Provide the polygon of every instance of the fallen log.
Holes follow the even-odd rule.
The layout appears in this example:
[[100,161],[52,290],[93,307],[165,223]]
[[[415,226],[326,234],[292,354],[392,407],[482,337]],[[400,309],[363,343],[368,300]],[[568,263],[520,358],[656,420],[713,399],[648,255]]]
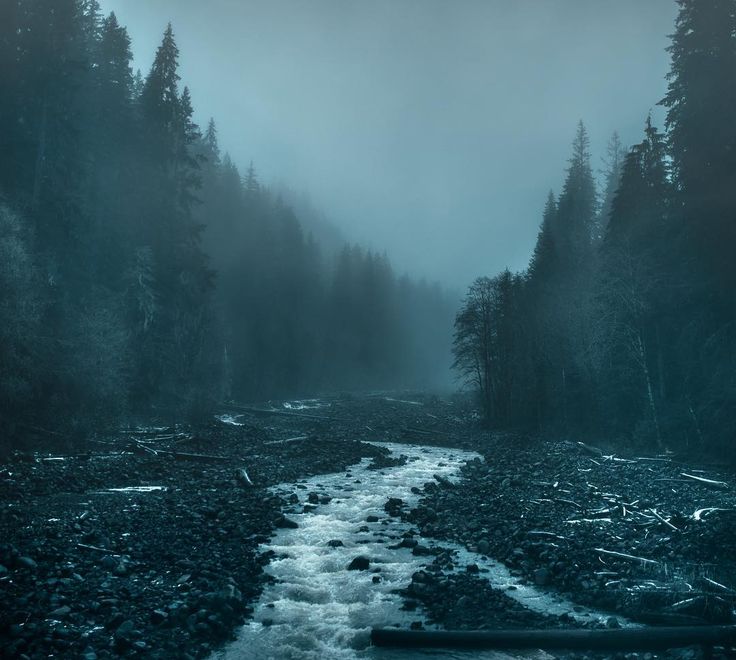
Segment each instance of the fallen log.
[[649,559],[615,551],[612,551],[600,548],[595,548],[594,550],[599,553],[614,557],[636,561],[649,564],[658,564],[659,562],[655,560]]
[[692,515],[691,518],[696,521],[702,521],[703,517],[708,515],[714,512],[721,511],[723,512],[734,511],[734,509],[727,509],[716,507],[707,507],[696,510]]
[[682,472],[681,476],[694,481],[706,487],[718,490],[728,490],[729,486],[726,482],[709,479],[701,477]]
[[732,594],[736,593],[733,589],[711,579],[704,576],[700,578],[702,582],[709,586],[714,587],[727,593]]
[[271,445],[282,444],[300,441],[304,441],[309,439],[309,436],[303,435],[280,440],[269,441],[262,444],[267,445]]
[[590,651],[660,650],[695,645],[721,645],[730,646],[736,643],[736,626],[689,626],[685,627],[635,628],[607,630],[507,630],[485,631],[421,631],[374,628],[371,633],[371,641],[374,646],[412,648],[489,649],[562,649]]
[[180,452],[164,450],[157,450],[157,455],[170,456],[177,460],[186,460],[190,461],[211,463],[218,462],[228,462],[232,461],[232,458],[228,457],[213,455],[194,453]]

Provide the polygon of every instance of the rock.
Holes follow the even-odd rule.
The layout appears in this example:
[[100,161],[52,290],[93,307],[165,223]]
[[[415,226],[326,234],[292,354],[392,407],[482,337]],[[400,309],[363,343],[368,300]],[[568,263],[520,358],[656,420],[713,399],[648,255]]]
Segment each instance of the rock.
[[320,498],[318,493],[314,492],[310,492],[308,496],[308,502],[312,504],[319,504],[319,502]]
[[620,623],[616,617],[608,617],[606,620],[605,625],[606,623],[606,628],[613,629],[617,629],[621,628],[621,624]]
[[436,521],[438,516],[434,508],[422,506],[419,506],[412,510],[409,518],[421,524],[425,524]]
[[419,545],[415,545],[412,549],[412,554],[416,556],[424,556],[432,554],[431,549],[425,546]]
[[71,613],[71,608],[68,606],[63,606],[56,609],[49,613],[48,618],[63,618]]
[[25,568],[31,570],[37,570],[37,564],[32,558],[25,556],[19,556],[15,561],[17,566],[21,568]]
[[379,521],[379,520],[378,516],[373,515],[369,515],[366,519],[366,522],[371,523],[375,523]]
[[346,570],[368,570],[370,566],[370,561],[367,557],[363,556],[358,556],[353,559],[348,566]]
[[479,568],[477,564],[473,563],[466,566],[466,571],[469,573],[479,573]]
[[157,609],[151,612],[150,620],[154,625],[158,625],[162,623],[168,619],[168,614],[164,611],[160,609]]
[[472,601],[470,597],[466,595],[462,595],[457,601],[456,604],[456,608],[463,610],[469,609],[472,605]]
[[424,571],[418,571],[412,574],[412,582],[423,583],[427,581],[427,573]]
[[100,560],[100,565],[107,570],[112,571],[117,567],[119,563],[117,559],[109,555],[104,555]]
[[477,542],[477,552],[483,555],[488,555],[490,552],[490,544],[487,540],[483,539]]
[[372,582],[375,584],[377,584],[381,582],[381,577],[376,575],[375,574],[372,578]]
[[395,498],[391,497],[393,498],[389,498],[384,506],[384,509],[390,516],[397,517],[401,514],[401,510],[405,505],[404,501],[399,498]]
[[285,529],[294,529],[298,528],[298,524],[294,521],[290,519],[283,515],[280,515],[274,523],[275,527]]
[[134,630],[135,626],[132,620],[129,619],[122,622],[117,628],[114,634],[116,638],[126,638],[130,637]]
[[337,539],[333,539],[329,541],[328,540],[327,546],[335,548],[344,546],[344,544],[341,540]]
[[546,568],[539,568],[534,571],[533,576],[535,584],[539,586],[545,586],[550,583],[551,576],[550,571]]

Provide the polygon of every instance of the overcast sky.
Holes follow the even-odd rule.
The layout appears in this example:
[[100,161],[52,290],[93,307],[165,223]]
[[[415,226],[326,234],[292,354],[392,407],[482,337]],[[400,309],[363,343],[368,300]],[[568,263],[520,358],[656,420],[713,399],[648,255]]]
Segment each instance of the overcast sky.
[[665,92],[669,57],[665,51],[677,11],[673,0],[156,0],[102,0],[103,11],[113,10],[129,30],[136,64],[146,74],[167,22],[171,20],[181,52],[181,82],[190,86],[198,122],[204,126],[211,115],[218,124],[221,145],[243,169],[252,158],[264,183],[282,182],[308,193],[348,238],[389,253],[398,270],[464,288],[475,276],[524,267],[532,251],[547,191],[560,188],[577,121],[582,118],[590,131],[594,166],[599,169],[609,135],[617,129],[627,145],[639,141],[646,115],[651,109],[660,124],[663,114],[656,104]]

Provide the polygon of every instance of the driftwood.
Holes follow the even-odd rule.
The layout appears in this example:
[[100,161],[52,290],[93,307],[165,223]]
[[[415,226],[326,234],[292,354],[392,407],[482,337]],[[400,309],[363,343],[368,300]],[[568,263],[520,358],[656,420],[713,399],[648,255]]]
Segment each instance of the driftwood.
[[303,435],[280,440],[269,441],[262,444],[267,445],[272,445],[289,443],[294,442],[307,440],[310,437],[306,435]]
[[720,490],[728,490],[729,486],[726,482],[709,479],[701,477],[682,472],[681,476],[694,481],[699,484],[713,489]]
[[634,628],[607,630],[509,630],[487,631],[418,631],[395,629],[372,629],[371,641],[375,646],[412,648],[491,649],[560,649],[599,651],[652,650],[674,648],[693,645],[731,645],[736,643],[736,626],[690,626],[686,627]]
[[242,485],[248,487],[253,487],[254,485],[247,472],[244,468],[240,468],[235,471],[235,477],[238,482]]
[[601,548],[594,548],[595,552],[618,558],[631,560],[633,561],[637,561],[648,564],[659,564],[659,562],[655,560],[640,557],[628,554],[615,551],[606,550]]
[[233,460],[229,457],[195,453],[180,452],[163,450],[156,450],[158,455],[170,456],[177,460],[184,460],[189,461],[210,463],[221,462],[229,462]]
[[711,587],[715,587],[717,589],[730,594],[735,594],[734,590],[728,587],[709,578],[703,576],[700,579],[703,583]]
[[98,552],[115,556],[119,556],[119,554],[112,550],[92,545],[85,544],[81,543],[77,543],[76,546],[78,548]]
[[266,417],[271,416],[278,416],[299,418],[303,418],[318,421],[343,421],[338,418],[331,416],[318,415],[288,410],[277,410],[256,408],[244,406],[236,404],[226,404],[231,408],[235,409],[254,416]]
[[158,455],[160,452],[139,442],[133,442],[128,447],[133,453],[142,454]]
[[662,516],[654,509],[650,507],[649,511],[661,522],[670,528],[675,531],[680,531],[676,526],[671,523]]

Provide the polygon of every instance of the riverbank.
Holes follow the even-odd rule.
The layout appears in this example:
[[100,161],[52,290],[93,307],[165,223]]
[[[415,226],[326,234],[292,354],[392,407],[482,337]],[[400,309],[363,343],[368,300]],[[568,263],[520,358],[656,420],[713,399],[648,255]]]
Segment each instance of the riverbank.
[[[310,436],[288,443],[293,424],[305,428],[304,419],[285,419],[285,423],[236,425],[219,422],[193,436],[187,433],[173,437],[168,430],[141,432],[106,439],[89,454],[62,457],[47,454],[17,455],[0,467],[0,657],[69,657],[91,659],[115,657],[200,658],[229,638],[250,613],[250,604],[259,594],[265,578],[261,567],[269,559],[256,553],[275,527],[291,524],[280,512],[286,503],[268,492],[267,487],[315,474],[339,471],[367,456],[380,456],[383,452],[374,446],[348,439],[338,441],[319,436],[314,424],[306,424]],[[245,469],[253,485],[247,484],[239,468]]]
[[[457,485],[429,484],[419,505],[406,514],[406,519],[415,524],[422,537],[455,542],[502,562],[528,583],[559,594],[573,603],[610,611],[614,617],[606,624],[617,628],[616,616],[650,625],[691,625],[733,623],[736,600],[736,558],[733,553],[736,536],[736,503],[732,475],[718,466],[685,464],[670,456],[616,456],[579,443],[546,441],[520,443],[510,438],[499,438],[481,450],[485,459],[468,462]],[[440,609],[435,615],[451,628],[473,628],[477,622],[453,615],[452,607],[448,615]],[[429,607],[433,612],[442,599],[430,598]],[[465,588],[468,597],[478,589]],[[475,599],[481,607],[486,598]]]

